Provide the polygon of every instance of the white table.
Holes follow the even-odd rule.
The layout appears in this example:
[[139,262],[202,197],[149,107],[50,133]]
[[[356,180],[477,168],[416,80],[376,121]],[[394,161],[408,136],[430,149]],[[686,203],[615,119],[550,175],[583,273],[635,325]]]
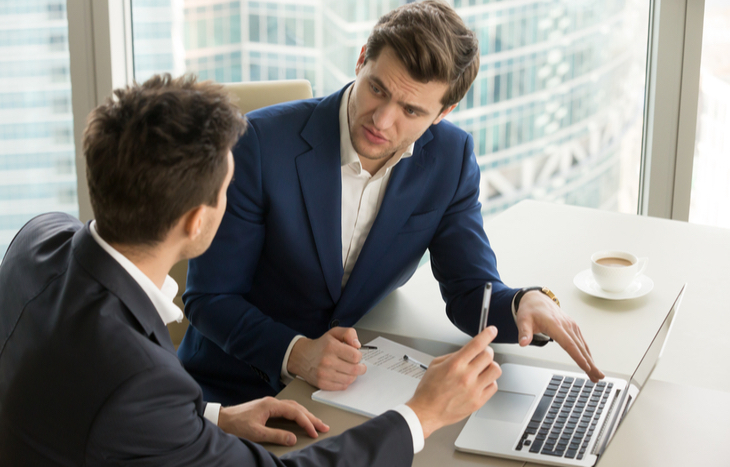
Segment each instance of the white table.
[[[730,392],[730,302],[725,291],[730,289],[730,230],[693,225],[688,223],[532,201],[524,201],[487,222],[484,227],[498,258],[498,268],[504,282],[513,287],[544,285],[552,289],[560,299],[562,306],[579,324],[596,362],[602,370],[622,374],[631,373],[683,284],[688,282],[688,288],[668,344],[653,377],[658,380]],[[438,286],[427,264],[417,271],[409,282],[386,298],[357,324],[357,328],[462,345],[469,339],[448,320]],[[606,249],[626,250],[650,259],[645,273],[654,281],[654,288],[648,295],[634,300],[616,301],[594,298],[577,289],[573,283],[575,274],[589,267],[591,253]],[[573,362],[559,346],[552,344],[542,348],[495,345],[497,352],[568,364]]]
[[[484,224],[496,254],[502,279],[510,286],[547,285],[560,297],[562,307],[579,323],[597,364],[604,372],[624,375],[632,372],[684,282],[690,283],[665,351],[649,383],[621,427],[598,466],[730,465],[730,443],[726,442],[730,412],[730,344],[727,334],[730,324],[730,307],[724,295],[730,280],[730,230],[692,225],[684,223],[525,200]],[[434,355],[450,351],[470,339],[448,321],[436,281],[427,265],[420,268],[406,285],[391,294],[356,325],[364,339],[382,334]],[[610,301],[589,296],[572,285],[575,274],[589,267],[590,254],[602,249],[623,249],[651,259],[645,272],[654,282],[654,290],[645,297],[624,301]],[[457,452],[453,444],[464,422],[437,431],[414,461],[414,466],[517,466],[530,464]],[[310,401],[313,388],[297,379],[277,397],[297,399],[332,426],[331,436],[362,422],[365,418]],[[498,361],[548,361],[551,365],[577,367],[562,349],[554,343],[542,348],[495,345]],[[312,442],[299,430],[296,449]],[[269,446],[280,455],[291,448]],[[711,445],[713,452],[699,450]]]

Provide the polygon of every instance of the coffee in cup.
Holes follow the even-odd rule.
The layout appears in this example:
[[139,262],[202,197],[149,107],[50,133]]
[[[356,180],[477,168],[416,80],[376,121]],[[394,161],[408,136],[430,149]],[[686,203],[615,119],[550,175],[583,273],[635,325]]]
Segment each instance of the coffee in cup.
[[644,271],[648,263],[648,258],[638,258],[634,255],[627,252],[611,250],[595,252],[591,257],[591,270],[594,278],[600,287],[608,292],[622,292],[634,281],[636,277]]

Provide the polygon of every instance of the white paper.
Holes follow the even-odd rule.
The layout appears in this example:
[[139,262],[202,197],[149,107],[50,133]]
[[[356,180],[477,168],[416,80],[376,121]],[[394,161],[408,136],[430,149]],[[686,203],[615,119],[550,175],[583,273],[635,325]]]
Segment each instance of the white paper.
[[363,356],[362,362],[368,367],[365,374],[360,376],[344,391],[331,391],[319,390],[312,394],[313,400],[340,408],[369,417],[375,417],[407,401],[412,397],[419,382],[425,371],[416,363],[404,360],[404,354],[428,366],[434,357],[402,345],[382,337],[378,337],[366,345],[376,346],[377,350],[362,350]]

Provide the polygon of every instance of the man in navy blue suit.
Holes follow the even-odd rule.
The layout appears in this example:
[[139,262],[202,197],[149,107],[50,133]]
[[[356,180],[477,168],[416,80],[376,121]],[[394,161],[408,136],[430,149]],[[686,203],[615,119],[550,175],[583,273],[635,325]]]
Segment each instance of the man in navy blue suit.
[[178,353],[209,399],[229,404],[276,393],[295,375],[322,389],[343,390],[365,371],[355,330],[351,327],[379,301],[410,278],[426,250],[446,304],[447,315],[458,328],[473,336],[477,331],[483,287],[489,280],[494,286],[489,324],[498,326],[500,341],[527,345],[534,340],[551,338],[561,344],[593,381],[602,377],[575,322],[562,312],[553,294],[545,287],[512,289],[500,281],[494,254],[483,229],[479,196],[479,174],[471,136],[443,119],[457,106],[480,70],[477,38],[449,6],[433,1],[407,4],[380,18],[356,62],[356,80],[331,96],[269,107],[249,114],[250,129],[233,150],[237,171],[228,193],[229,205],[209,252],[190,262],[184,308],[191,324]]

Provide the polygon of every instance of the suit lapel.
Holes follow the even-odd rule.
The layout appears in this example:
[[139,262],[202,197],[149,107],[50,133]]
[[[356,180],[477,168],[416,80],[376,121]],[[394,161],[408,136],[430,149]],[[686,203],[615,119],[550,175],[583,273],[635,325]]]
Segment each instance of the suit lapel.
[[342,278],[344,273],[342,262],[341,216],[341,182],[339,105],[346,86],[339,93],[328,96],[319,103],[301,134],[301,136],[313,149],[296,157],[297,171],[307,214],[327,286],[334,303],[340,299]]
[[390,247],[394,238],[411,215],[421,198],[431,174],[432,162],[432,156],[422,148],[432,139],[432,133],[428,129],[415,144],[414,153],[410,158],[402,159],[393,169],[379,212],[366,240],[343,293],[342,299],[338,305],[338,311],[347,312],[350,301],[354,299],[364,283],[376,270],[377,266],[386,250]]
[[89,274],[123,302],[147,335],[168,351],[175,353],[175,350],[166,327],[160,318],[150,299],[133,278],[126,272],[122,266],[104,251],[89,232],[89,223],[88,223],[74,235],[73,243],[74,255],[77,260]]

